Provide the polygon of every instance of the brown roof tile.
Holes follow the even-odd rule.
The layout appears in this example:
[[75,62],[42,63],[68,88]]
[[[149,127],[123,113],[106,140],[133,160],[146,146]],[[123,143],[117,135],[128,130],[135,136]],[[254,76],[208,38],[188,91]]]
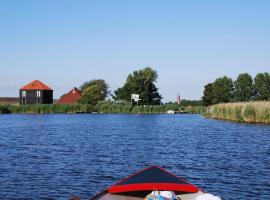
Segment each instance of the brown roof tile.
[[22,90],[52,90],[51,88],[40,81],[39,80],[35,80],[30,83],[26,85],[19,89]]

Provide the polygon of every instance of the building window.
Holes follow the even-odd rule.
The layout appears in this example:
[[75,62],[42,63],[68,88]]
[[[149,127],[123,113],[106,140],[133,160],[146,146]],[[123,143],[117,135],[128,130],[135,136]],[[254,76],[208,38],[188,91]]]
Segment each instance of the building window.
[[37,91],[37,97],[40,98],[40,91]]
[[22,91],[22,97],[26,97],[26,91]]

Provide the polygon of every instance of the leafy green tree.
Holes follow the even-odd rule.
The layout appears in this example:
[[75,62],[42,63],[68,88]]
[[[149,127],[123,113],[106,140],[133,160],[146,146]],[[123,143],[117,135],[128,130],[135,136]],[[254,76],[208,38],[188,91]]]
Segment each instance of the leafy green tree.
[[83,90],[83,91],[79,100],[79,103],[86,104],[90,104],[88,105],[94,106],[101,100],[103,99],[103,94],[102,94],[99,86],[97,85],[92,85],[90,86]]
[[165,103],[164,106],[166,109],[166,111],[171,110],[177,111],[180,110],[180,105],[175,102],[167,102],[169,103]]
[[221,77],[223,78],[219,78],[215,80],[212,86],[213,92],[213,104],[221,103],[225,102],[224,103],[232,101],[233,94],[232,96],[233,88],[233,83],[232,79],[226,76]]
[[214,96],[213,93],[213,85],[212,83],[208,83],[210,84],[205,85],[204,89],[204,93],[202,99],[203,101],[203,105],[207,106],[212,105]]
[[125,100],[130,101],[131,97],[131,94],[139,94],[141,99],[140,104],[144,104],[148,105],[159,104],[161,103],[162,96],[158,93],[158,89],[155,84],[156,80],[157,82],[158,75],[156,71],[149,67],[144,68],[138,71],[134,71],[133,74],[128,75],[127,79],[123,87],[119,88],[114,92],[115,94],[114,99],[117,100]]
[[254,80],[254,87],[255,99],[258,100],[270,100],[270,75],[267,73],[260,73],[258,74],[257,74]]
[[253,92],[253,81],[252,76],[247,73],[243,73],[245,74],[239,74],[238,78],[237,79],[234,83],[234,101],[247,101],[251,100]]
[[192,100],[182,99],[180,103],[180,106],[194,106],[203,105],[203,101],[201,100]]
[[110,93],[108,84],[102,79],[93,79],[93,80],[86,82],[84,82],[80,87],[80,91],[81,89],[82,93],[89,87],[93,86],[94,85],[98,87],[101,94],[101,96],[100,101],[105,100],[105,99]]

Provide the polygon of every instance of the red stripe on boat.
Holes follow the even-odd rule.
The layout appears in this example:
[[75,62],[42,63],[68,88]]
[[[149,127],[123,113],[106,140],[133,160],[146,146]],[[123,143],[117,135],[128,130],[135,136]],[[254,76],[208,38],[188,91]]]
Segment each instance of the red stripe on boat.
[[157,190],[173,191],[184,192],[188,192],[193,193],[198,192],[198,188],[197,187],[190,184],[181,184],[163,183],[141,183],[137,184],[119,185],[115,185],[109,188],[108,191],[110,193],[120,193],[136,191],[145,191],[150,190],[148,191]]

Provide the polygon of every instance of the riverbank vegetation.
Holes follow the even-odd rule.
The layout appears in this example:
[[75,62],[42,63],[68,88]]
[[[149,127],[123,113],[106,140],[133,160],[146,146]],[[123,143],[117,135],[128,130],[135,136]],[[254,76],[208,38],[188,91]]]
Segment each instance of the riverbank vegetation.
[[247,73],[239,74],[239,75],[235,81],[230,78],[226,76],[221,77],[216,79],[213,83],[208,83],[204,88],[204,93],[202,98],[204,106],[208,106],[207,111],[205,115],[209,117],[214,118],[242,122],[265,123],[270,123],[270,73],[258,73],[253,80],[252,76]]
[[235,102],[257,101],[270,100],[270,77],[269,73],[259,73],[253,78],[247,73],[239,74],[238,78],[234,81],[230,78],[226,76],[218,78],[212,83],[208,83],[204,88],[204,93],[202,99],[205,106],[222,103]]
[[195,113],[199,114],[206,112],[206,107],[197,105],[193,106],[192,105],[186,106],[181,105],[174,103],[169,103],[158,105],[144,105],[138,106],[134,105],[130,102],[126,101],[115,101],[110,100],[106,101],[99,101],[96,106],[92,106],[88,104],[76,104],[70,105],[66,104],[58,104],[36,105],[24,105],[20,106],[16,105],[0,105],[0,114],[10,114],[8,113],[21,114],[25,113],[28,114],[41,114],[64,113],[93,113],[91,112],[100,113],[113,113],[134,114],[160,114],[167,113],[168,110],[172,110],[178,113],[190,113],[195,114]]
[[184,106],[180,104],[172,103],[172,102],[159,105],[142,105],[140,106],[132,105],[132,103],[127,101],[102,101],[97,104],[97,110],[101,113],[126,113],[133,114],[131,113],[152,114],[160,114],[167,113],[167,111],[172,110],[176,112],[174,113],[184,113],[201,114],[205,112],[206,111],[206,107],[197,105],[191,106],[193,105]]
[[134,71],[132,74],[129,74],[123,86],[114,91],[113,99],[116,100],[123,100],[130,101],[131,99],[131,94],[138,94],[140,98],[140,104],[143,105],[159,105],[161,104],[162,96],[159,94],[158,89],[155,84],[157,82],[158,76],[157,71],[156,71],[149,67],[146,67],[146,68]]
[[62,113],[79,113],[90,112],[94,111],[93,107],[89,105],[85,104],[75,104],[71,105],[65,104],[38,104],[34,105],[20,105],[22,106],[14,105],[0,105],[0,114],[7,114],[11,113],[16,114],[43,114]]
[[255,102],[247,102],[229,103],[215,104],[217,105],[209,106],[207,109],[205,116],[218,119],[234,121],[238,122],[259,123],[270,123],[270,101],[259,101]]

